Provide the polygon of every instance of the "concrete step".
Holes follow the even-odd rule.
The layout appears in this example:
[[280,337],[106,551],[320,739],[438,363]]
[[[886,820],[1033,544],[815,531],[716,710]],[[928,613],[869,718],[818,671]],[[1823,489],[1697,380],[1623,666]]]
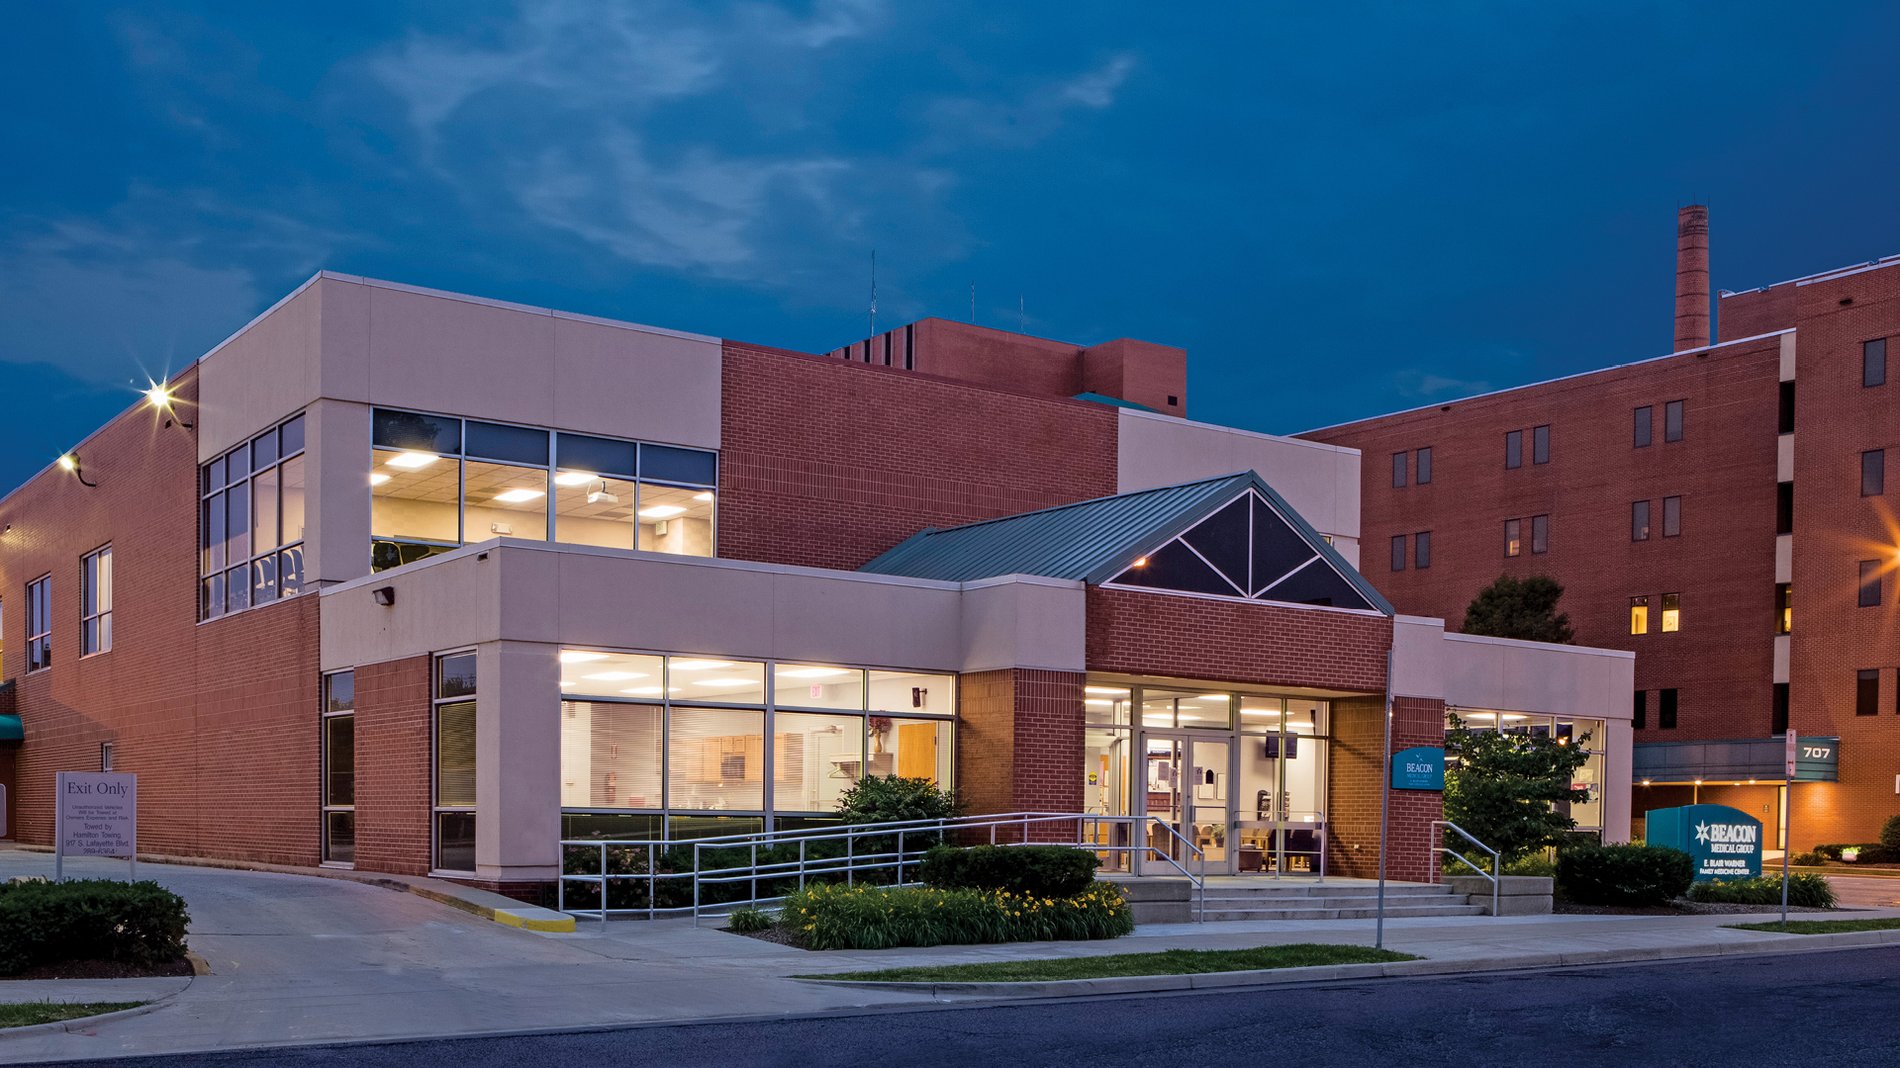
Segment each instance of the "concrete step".
[[[1206,896],[1210,901],[1217,898],[1260,900],[1290,900],[1295,901],[1322,897],[1361,896],[1373,897],[1377,895],[1376,887],[1356,884],[1334,885],[1267,886],[1253,887],[1225,885],[1208,885],[1205,889]],[[1456,895],[1452,888],[1442,885],[1427,885],[1407,884],[1386,887],[1386,898],[1436,898]]]
[[[1242,921],[1274,921],[1372,919],[1377,915],[1376,907],[1315,907],[1293,908],[1215,908],[1210,905],[1201,917],[1207,921],[1237,920]],[[1458,903],[1432,904],[1388,904],[1385,912],[1386,918],[1415,918],[1468,916],[1481,915],[1484,911],[1481,906]]]

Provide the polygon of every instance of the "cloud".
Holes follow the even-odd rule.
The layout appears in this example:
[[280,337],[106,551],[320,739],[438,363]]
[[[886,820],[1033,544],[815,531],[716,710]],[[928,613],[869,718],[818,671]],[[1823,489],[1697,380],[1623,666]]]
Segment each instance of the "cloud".
[[944,96],[928,105],[934,134],[929,147],[934,152],[951,153],[977,142],[1023,149],[1045,140],[1063,126],[1075,110],[1100,111],[1111,106],[1138,64],[1133,54],[1120,53],[1081,73],[1058,81],[1034,85],[1014,99],[1000,100],[985,96]]
[[1395,372],[1391,375],[1394,391],[1401,397],[1426,401],[1472,396],[1490,391],[1493,387],[1488,380],[1460,379],[1420,369],[1409,368]]

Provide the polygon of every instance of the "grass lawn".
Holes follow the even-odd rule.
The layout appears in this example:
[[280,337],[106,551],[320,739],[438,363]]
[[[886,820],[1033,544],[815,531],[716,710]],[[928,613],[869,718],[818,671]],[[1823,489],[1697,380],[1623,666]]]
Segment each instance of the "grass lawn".
[[65,1004],[44,1002],[0,1004],[0,1027],[15,1027],[57,1022],[118,1011],[135,1007],[145,1003],[137,1002],[77,1003]]
[[919,982],[1021,982],[1133,976],[1178,975],[1343,964],[1394,962],[1419,959],[1412,955],[1362,946],[1305,943],[1236,950],[1203,951],[1189,950],[887,969],[875,971],[796,976],[800,978]]
[[1807,935],[1893,929],[1900,928],[1900,918],[1870,918],[1864,919],[1816,920],[1792,920],[1783,925],[1780,921],[1764,923],[1728,925],[1736,929]]

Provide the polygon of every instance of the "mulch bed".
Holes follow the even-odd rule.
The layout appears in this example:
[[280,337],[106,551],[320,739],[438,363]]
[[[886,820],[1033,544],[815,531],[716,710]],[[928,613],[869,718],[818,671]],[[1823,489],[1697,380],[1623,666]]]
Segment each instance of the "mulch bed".
[[11,976],[0,976],[0,980],[73,979],[106,979],[187,976],[194,974],[190,961],[181,959],[167,964],[149,967],[122,962],[98,960],[64,962],[34,967]]
[[[1591,915],[1683,915],[1780,913],[1780,905],[1759,905],[1689,901],[1685,899],[1678,899],[1668,905],[1636,907],[1626,906],[1588,905],[1558,900],[1553,903],[1553,913],[1558,914]],[[1787,911],[1805,913],[1839,911],[1791,905]]]
[[795,948],[804,948],[793,936],[792,932],[780,926],[774,926],[764,930],[753,932],[729,932],[753,938],[770,943],[789,946]]

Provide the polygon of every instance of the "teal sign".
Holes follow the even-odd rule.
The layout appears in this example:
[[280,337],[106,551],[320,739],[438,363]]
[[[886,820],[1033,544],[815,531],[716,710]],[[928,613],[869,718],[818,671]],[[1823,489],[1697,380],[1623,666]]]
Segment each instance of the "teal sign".
[[1646,841],[1648,845],[1674,848],[1690,854],[1694,862],[1695,880],[1700,881],[1757,877],[1761,874],[1763,845],[1761,821],[1727,805],[1699,804],[1670,809],[1651,810],[1646,816]]
[[1390,780],[1392,789],[1405,790],[1443,791],[1445,779],[1445,750],[1439,747],[1412,747],[1393,754]]

